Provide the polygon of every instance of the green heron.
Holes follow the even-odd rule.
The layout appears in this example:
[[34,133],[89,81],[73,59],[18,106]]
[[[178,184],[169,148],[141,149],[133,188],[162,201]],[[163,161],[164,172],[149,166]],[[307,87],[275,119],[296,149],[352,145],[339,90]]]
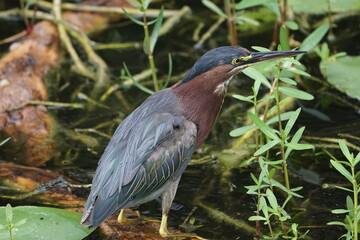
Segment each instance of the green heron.
[[[99,162],[82,218],[81,224],[88,227],[96,227],[109,216],[121,209],[134,207],[162,196],[162,218],[159,233],[163,236],[170,236],[167,227],[167,217],[177,189],[181,176],[188,164],[194,151],[200,146],[210,133],[223,103],[229,81],[239,72],[252,64],[276,58],[293,56],[305,52],[301,51],[283,51],[253,52],[241,47],[224,46],[211,50],[202,56],[180,82],[169,88],[156,92],[147,99],[118,126]],[[123,209],[119,215],[118,222],[124,222],[124,214]]]

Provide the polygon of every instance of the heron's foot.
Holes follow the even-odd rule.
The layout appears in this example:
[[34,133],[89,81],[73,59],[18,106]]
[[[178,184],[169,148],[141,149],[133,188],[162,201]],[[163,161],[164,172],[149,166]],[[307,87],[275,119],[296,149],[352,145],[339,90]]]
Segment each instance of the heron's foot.
[[193,233],[170,233],[168,230],[167,233],[164,234],[160,233],[161,236],[167,238],[185,239],[193,239],[204,240],[208,240],[206,239],[201,237]]
[[[139,219],[135,218],[130,218],[126,217],[125,211],[126,210],[122,209],[121,210],[118,217],[117,221],[122,225],[129,225],[133,223]],[[140,216],[140,212],[138,211],[136,211],[136,215],[137,214],[139,218]]]
[[159,234],[163,237],[169,237],[173,238],[182,239],[195,238],[201,240],[208,240],[197,235],[193,233],[170,233],[167,228],[167,215],[163,215],[162,217],[161,226],[160,224]]

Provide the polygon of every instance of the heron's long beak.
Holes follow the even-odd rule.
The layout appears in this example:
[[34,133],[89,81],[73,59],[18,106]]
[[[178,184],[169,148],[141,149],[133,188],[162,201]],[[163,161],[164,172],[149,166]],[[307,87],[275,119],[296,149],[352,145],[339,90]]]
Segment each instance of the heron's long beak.
[[248,65],[248,66],[253,64],[256,63],[273,59],[285,57],[289,57],[304,53],[306,53],[306,51],[299,51],[296,50],[292,51],[279,51],[259,52],[252,52],[248,59],[242,64],[244,65]]

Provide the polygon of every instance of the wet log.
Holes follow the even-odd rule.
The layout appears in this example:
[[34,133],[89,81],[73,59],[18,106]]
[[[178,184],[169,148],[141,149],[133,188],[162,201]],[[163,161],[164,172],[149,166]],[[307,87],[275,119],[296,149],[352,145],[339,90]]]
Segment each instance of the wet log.
[[63,207],[72,210],[81,212],[84,208],[82,207],[86,200],[86,192],[82,189],[72,187],[67,184],[77,184],[70,179],[65,177],[58,173],[48,170],[32,167],[23,166],[11,163],[0,163],[0,182],[2,189],[6,189],[5,193],[0,192],[0,197],[6,199],[11,199],[32,202],[53,206]]
[[51,137],[54,124],[52,119],[48,115],[47,109],[43,106],[25,106],[19,109],[15,109],[30,100],[38,100],[43,101],[48,99],[47,90],[42,80],[45,74],[59,61],[60,55],[60,45],[56,26],[48,22],[41,22],[36,24],[31,34],[27,38],[20,42],[12,44],[10,48],[10,52],[0,60],[0,130],[13,139],[22,150],[16,157],[26,164],[36,166],[42,165],[54,156],[54,141]]
[[[27,106],[26,103],[31,100],[46,101],[48,97],[46,86],[44,84],[43,79],[48,71],[60,62],[61,54],[59,35],[57,27],[49,22],[43,21],[36,24],[31,32],[24,40],[15,43],[10,46],[9,53],[0,59],[0,132],[12,138],[12,142],[16,145],[16,149],[21,149],[12,157],[18,160],[18,162],[33,166],[41,166],[58,154],[56,151],[56,144],[52,137],[56,131],[54,127],[56,125],[53,119],[48,114],[47,109],[43,106]],[[71,11],[63,12],[63,19],[68,22],[76,26],[82,31],[86,33],[104,30],[110,21],[121,19],[121,14],[90,13]],[[128,3],[123,0],[91,0],[83,3],[84,4],[107,6],[120,6],[129,7]]]

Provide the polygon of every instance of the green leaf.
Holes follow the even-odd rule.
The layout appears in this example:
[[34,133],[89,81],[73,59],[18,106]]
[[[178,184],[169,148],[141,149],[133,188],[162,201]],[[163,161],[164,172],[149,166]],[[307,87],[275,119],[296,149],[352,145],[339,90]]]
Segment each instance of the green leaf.
[[283,191],[289,194],[290,195],[301,198],[303,198],[303,195],[302,197],[299,193],[298,195],[297,193],[287,189],[286,187],[279,182],[273,179],[271,179],[271,181],[272,185],[279,188]]
[[250,173],[250,175],[253,181],[258,185],[260,184],[258,180],[253,173]]
[[350,153],[348,148],[344,140],[343,139],[339,139],[338,142],[341,150],[343,154],[347,159],[349,162],[352,161],[353,157],[354,156]]
[[314,149],[314,146],[310,144],[298,144],[286,143],[285,146],[294,150],[301,150]]
[[167,79],[162,88],[163,89],[167,88],[168,85],[171,79],[173,66],[172,58],[170,52],[168,55],[169,68],[168,71]]
[[292,63],[293,64],[298,66],[302,66],[302,64],[297,60],[293,58],[283,58],[283,61]]
[[[294,111],[288,111],[290,112],[285,112],[280,114],[280,117],[282,121],[284,121],[290,119],[291,116],[293,115]],[[275,116],[271,118],[265,123],[268,125],[275,123],[277,123],[279,119],[279,116]]]
[[349,189],[344,187],[338,186],[334,186],[337,188],[345,191],[352,192],[354,191],[351,189]]
[[283,160],[274,160],[270,161],[266,161],[268,165],[274,166],[277,165],[281,165],[283,162]]
[[284,130],[285,135],[288,136],[298,117],[301,111],[301,108],[298,108],[293,114],[288,121]]
[[250,131],[256,127],[252,125],[253,126],[245,126],[235,129],[230,132],[230,136],[233,137],[238,137]]
[[296,88],[283,87],[279,87],[279,91],[285,94],[298,99],[307,100],[312,100],[315,98],[310,94],[301,90],[295,89]]
[[162,24],[163,18],[163,13],[164,9],[165,8],[161,7],[159,15],[156,20],[156,22],[150,38],[150,46],[151,52],[153,52],[157,41],[158,39],[160,28]]
[[231,96],[241,101],[250,102],[248,103],[253,103],[253,100],[251,100],[255,97],[253,96],[248,96],[246,97],[241,95],[235,94]]
[[327,81],[339,90],[345,93],[349,96],[356,99],[360,100],[360,86],[359,82],[360,70],[359,65],[360,67],[360,56],[348,56],[337,59],[334,61],[327,61],[326,67]]
[[331,163],[337,171],[343,175],[344,177],[348,179],[348,181],[352,182],[352,177],[350,173],[339,163],[333,160],[330,160]]
[[135,18],[130,14],[123,8],[122,9],[123,11],[126,16],[133,22],[141,26],[144,26],[144,23],[141,21]]
[[290,143],[295,144],[299,142],[305,129],[304,125],[303,127],[299,128],[293,136]]
[[[358,162],[360,162],[360,152],[356,155],[354,163],[354,166],[357,165]],[[359,173],[360,173],[360,172],[359,171]]]
[[27,222],[27,218],[25,218],[21,220],[14,224],[14,227],[18,227],[26,223]]
[[132,0],[139,8],[142,7],[142,3],[141,3],[137,0]]
[[283,73],[284,71],[286,74],[286,71],[297,74],[302,75],[306,77],[310,77],[312,76],[308,73],[299,69],[294,67],[292,67],[284,69]]
[[273,210],[277,211],[277,210],[279,206],[276,198],[273,192],[269,189],[266,190],[266,195],[269,202]]
[[300,187],[292,188],[291,191],[297,192],[295,191],[299,191],[304,188],[302,186],[298,186]]
[[226,19],[228,18],[226,14],[215,4],[209,0],[202,0],[202,3],[208,8],[214,12],[221,17]]
[[4,145],[4,144],[10,140],[12,138],[8,137],[10,138],[7,138],[1,142],[0,141],[0,146]]
[[[325,15],[329,13],[329,5],[328,7],[329,1],[327,0],[293,0],[288,2],[290,7],[292,11],[299,15],[307,15],[305,16],[313,15]],[[329,3],[331,3],[331,13],[336,15],[337,14],[343,12],[356,11],[360,11],[360,4],[359,0],[333,0]],[[315,16],[313,17],[319,17]],[[342,13],[345,14],[347,13]]]
[[144,92],[145,92],[151,95],[154,93],[153,91],[143,86],[138,82],[134,79],[130,72],[125,63],[123,63],[124,67],[124,69],[127,75],[132,81],[134,85]]
[[281,26],[280,29],[280,38],[279,36],[281,48],[283,50],[288,50],[290,49],[289,46],[287,34],[287,30],[286,30],[285,26]]
[[[70,239],[68,240],[82,239],[91,233],[94,229],[89,229],[80,225],[80,221],[82,214],[80,213],[70,211],[61,209],[45,207],[25,206],[21,206],[13,208],[14,222],[18,222],[26,218],[27,218],[27,222],[17,228],[14,232],[14,239],[36,240],[41,239],[61,240]],[[5,214],[5,209],[3,206],[0,210],[0,224],[4,224]],[[8,239],[8,233],[0,230],[0,239]]]
[[[320,42],[328,31],[329,27],[329,25],[328,23],[324,23],[315,30],[304,39],[299,50],[303,51],[307,51],[311,50],[320,43]],[[300,59],[301,58],[300,54],[296,59]]]
[[346,228],[347,226],[345,223],[336,221],[332,221],[334,222],[328,222],[327,225],[337,225],[342,226]]
[[354,209],[354,203],[351,197],[348,195],[346,198],[346,204],[347,208],[349,211],[353,211]]
[[263,74],[262,74],[254,68],[252,67],[245,68],[247,69],[242,70],[242,74],[243,73],[249,77],[255,80],[259,80],[263,84],[269,88],[271,88],[271,84],[270,83]]
[[149,46],[148,48],[149,44],[149,43],[147,35],[145,35],[143,42],[143,50],[146,55],[149,55]]
[[157,18],[156,18],[152,20],[147,22],[147,26],[149,26],[155,23],[157,23],[155,22],[159,19]]
[[249,112],[248,111],[248,115],[255,124],[264,134],[272,139],[279,139],[279,138],[275,133],[273,129],[272,129],[261,120],[255,115],[253,113]]
[[269,179],[273,178],[274,175],[276,171],[276,169],[274,168],[270,170],[268,176]]
[[293,85],[297,85],[297,82],[289,78],[283,77],[279,78],[280,80],[281,81],[288,84]]
[[141,0],[141,2],[143,10],[147,10],[149,5],[150,4],[152,0]]
[[10,204],[7,204],[6,207],[5,212],[6,210],[6,220],[8,224],[11,224],[13,219],[13,215],[12,208]]
[[256,79],[252,88],[253,92],[254,92],[254,96],[257,96],[261,85],[261,81],[258,79]]
[[256,156],[260,155],[265,152],[272,148],[276,145],[280,143],[281,140],[279,139],[275,139],[271,141],[270,141],[257,150],[254,154]]
[[273,2],[275,2],[275,0],[243,0],[234,7],[238,10],[246,9],[247,8],[256,6],[265,4]]
[[251,48],[257,51],[264,52],[270,52],[271,50],[267,48],[259,46],[252,46]]
[[260,200],[259,209],[263,212],[264,216],[268,219],[269,218],[268,207],[265,199],[262,195],[260,198]]
[[292,21],[286,21],[285,24],[289,29],[294,30],[298,30],[299,28],[296,22]]
[[266,221],[267,219],[265,217],[259,216],[252,216],[247,219],[250,221]]
[[343,214],[348,213],[351,211],[344,209],[335,209],[331,211],[333,214]]

